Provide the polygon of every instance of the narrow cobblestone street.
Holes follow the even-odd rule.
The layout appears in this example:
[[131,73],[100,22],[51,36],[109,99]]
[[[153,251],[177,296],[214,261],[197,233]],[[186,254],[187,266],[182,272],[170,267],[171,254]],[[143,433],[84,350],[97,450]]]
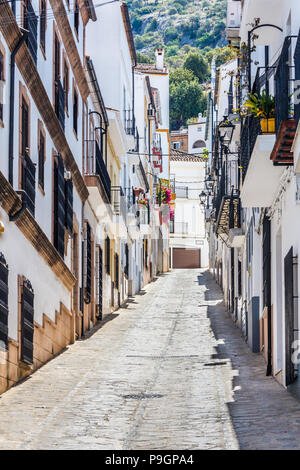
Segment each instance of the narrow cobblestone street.
[[272,378],[265,377],[265,367],[262,357],[250,352],[225,310],[220,290],[207,272],[199,270],[178,270],[162,276],[108,319],[103,326],[88,338],[73,345],[26,380],[0,397],[0,449],[173,449],[271,449],[300,448],[300,404]]

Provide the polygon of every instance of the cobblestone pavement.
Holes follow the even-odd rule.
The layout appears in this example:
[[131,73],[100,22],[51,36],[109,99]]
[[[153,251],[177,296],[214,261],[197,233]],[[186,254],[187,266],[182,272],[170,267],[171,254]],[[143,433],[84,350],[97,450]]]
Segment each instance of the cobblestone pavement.
[[198,270],[177,270],[160,277],[115,314],[105,324],[86,340],[77,342],[26,380],[0,397],[0,449],[176,449],[269,449],[300,448],[300,407],[298,402],[273,379],[265,377],[265,367],[262,357],[251,353],[224,309],[221,292],[207,272]]

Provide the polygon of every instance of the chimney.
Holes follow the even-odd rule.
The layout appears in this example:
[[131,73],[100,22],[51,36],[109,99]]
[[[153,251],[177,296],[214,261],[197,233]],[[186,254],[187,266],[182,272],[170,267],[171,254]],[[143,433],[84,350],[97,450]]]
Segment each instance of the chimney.
[[164,68],[164,49],[162,48],[157,48],[155,52],[156,60],[156,69],[159,70],[163,70]]

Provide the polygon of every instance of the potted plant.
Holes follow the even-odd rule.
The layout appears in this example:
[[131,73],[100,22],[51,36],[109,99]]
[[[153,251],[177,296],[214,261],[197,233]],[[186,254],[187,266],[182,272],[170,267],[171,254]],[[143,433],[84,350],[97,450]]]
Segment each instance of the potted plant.
[[148,206],[148,200],[144,198],[142,199],[138,199],[137,203],[144,206]]
[[261,128],[263,134],[271,134],[275,133],[275,100],[273,96],[267,94],[265,90],[263,90],[262,94],[258,95],[257,93],[249,94],[249,98],[244,104],[250,111],[255,117],[260,119]]

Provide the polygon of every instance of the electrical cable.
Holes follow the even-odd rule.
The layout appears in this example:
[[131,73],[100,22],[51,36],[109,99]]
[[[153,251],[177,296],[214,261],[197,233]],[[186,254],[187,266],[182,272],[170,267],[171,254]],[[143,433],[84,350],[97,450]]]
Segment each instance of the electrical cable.
[[[50,6],[47,10],[47,14],[43,15],[49,20],[57,18],[55,17],[67,16],[75,14],[76,10],[75,9],[61,13],[54,13]],[[17,15],[12,18],[8,16],[0,18],[0,25],[8,25],[13,24],[16,20],[19,24],[23,18],[23,15]],[[93,6],[88,6],[80,7],[87,10],[90,9],[94,9],[114,3],[120,3],[120,0],[110,0],[101,4],[97,4]],[[27,12],[26,19],[34,19],[39,20],[42,16],[41,14],[37,14],[33,11],[32,13]],[[12,3],[13,0],[4,0],[6,1],[0,1],[0,6],[4,4]],[[24,1],[22,0],[14,0],[15,1]]]

